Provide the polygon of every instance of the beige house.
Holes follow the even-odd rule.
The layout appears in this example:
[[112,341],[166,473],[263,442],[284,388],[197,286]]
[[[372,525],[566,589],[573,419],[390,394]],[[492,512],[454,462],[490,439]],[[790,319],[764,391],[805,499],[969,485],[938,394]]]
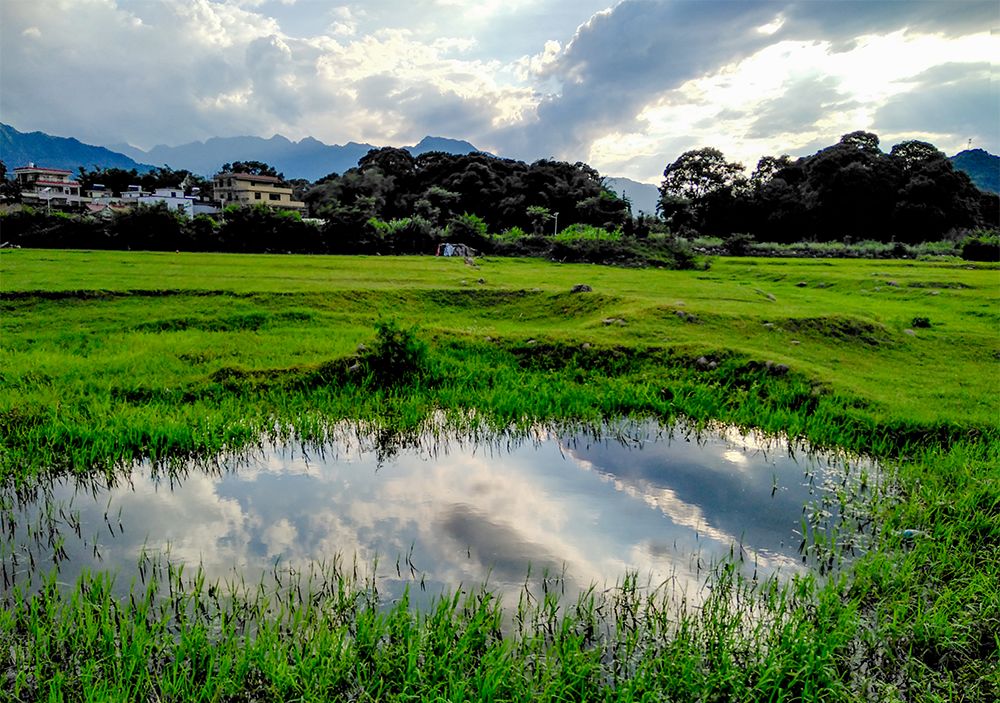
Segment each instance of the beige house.
[[214,196],[223,208],[234,203],[243,206],[261,204],[274,208],[304,212],[306,208],[305,202],[292,200],[292,188],[282,185],[282,181],[276,177],[241,173],[223,172],[214,176]]

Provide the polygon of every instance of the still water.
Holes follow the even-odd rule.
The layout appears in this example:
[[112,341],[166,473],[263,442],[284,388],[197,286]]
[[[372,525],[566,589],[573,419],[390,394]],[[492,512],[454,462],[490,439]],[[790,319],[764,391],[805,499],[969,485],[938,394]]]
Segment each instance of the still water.
[[[811,537],[848,521],[872,467],[865,462],[809,453],[783,442],[722,428],[696,436],[685,429],[639,423],[583,432],[544,430],[477,440],[429,435],[387,446],[377,435],[345,425],[328,445],[311,448],[290,444],[178,472],[155,471],[141,464],[112,486],[63,480],[28,495],[6,495],[2,558],[5,591],[58,565],[60,581],[71,583],[84,568],[118,571],[118,586],[128,588],[141,554],[165,555],[192,568],[200,564],[211,578],[257,581],[277,566],[294,568],[335,559],[378,577],[387,593],[399,593],[405,583],[427,595],[485,584],[500,592],[518,590],[529,577],[558,576],[568,590],[616,584],[627,572],[692,593],[700,588],[711,565],[732,557],[749,578],[785,577],[816,566]],[[859,545],[863,538],[856,523],[838,532]],[[849,554],[852,548],[841,535],[839,545]]]

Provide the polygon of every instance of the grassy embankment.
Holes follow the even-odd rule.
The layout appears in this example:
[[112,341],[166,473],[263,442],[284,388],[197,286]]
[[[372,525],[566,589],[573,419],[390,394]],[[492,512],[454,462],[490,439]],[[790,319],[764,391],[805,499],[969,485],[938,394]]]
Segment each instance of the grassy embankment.
[[[43,691],[174,698],[390,696],[579,697],[632,700],[655,691],[680,698],[989,699],[998,691],[997,649],[1000,624],[1000,514],[998,403],[1000,359],[1000,276],[996,267],[900,262],[723,259],[706,272],[641,271],[486,259],[475,269],[455,260],[15,251],[0,255],[4,365],[0,382],[3,485],[31,484],[54,471],[111,471],[131,459],[232,450],[274,431],[318,439],[337,418],[362,418],[405,433],[439,409],[466,423],[469,409],[495,427],[539,421],[593,420],[627,413],[735,422],[882,456],[893,477],[893,499],[878,504],[878,548],[856,563],[849,577],[818,585],[808,578],[783,590],[729,597],[737,583],[682,620],[654,596],[630,588],[580,607],[543,601],[523,614],[521,634],[499,633],[500,606],[485,594],[443,603],[435,613],[377,612],[335,577],[311,588],[313,597],[253,593],[219,603],[205,585],[178,584],[169,608],[136,590],[130,606],[116,605],[99,574],[67,593],[53,586],[31,600],[9,592],[1,626],[10,690],[27,699]],[[388,385],[352,370],[358,343],[371,343],[373,322],[391,318],[418,325],[431,350],[425,372],[412,383]],[[905,527],[922,531],[913,541],[898,534]],[[570,293],[577,282],[593,286],[591,293]]]

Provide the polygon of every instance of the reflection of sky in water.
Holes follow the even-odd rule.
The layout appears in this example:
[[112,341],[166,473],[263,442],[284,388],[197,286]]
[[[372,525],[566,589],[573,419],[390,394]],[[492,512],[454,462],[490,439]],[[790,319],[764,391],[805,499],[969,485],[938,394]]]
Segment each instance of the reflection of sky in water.
[[[394,581],[398,556],[403,577],[415,573],[431,593],[488,582],[493,588],[512,591],[524,583],[530,563],[533,574],[564,572],[570,587],[613,584],[631,569],[656,583],[669,578],[690,591],[705,579],[700,569],[742,547],[747,575],[801,570],[796,531],[810,493],[804,471],[824,471],[817,462],[792,459],[785,448],[764,452],[749,439],[712,437],[695,443],[679,433],[643,426],[643,441],[592,440],[543,434],[531,441],[502,446],[453,443],[430,450],[404,449],[386,463],[356,438],[320,453],[285,446],[217,473],[194,470],[177,480],[150,479],[148,467],[135,469],[129,482],[91,494],[61,483],[51,491],[55,503],[79,512],[82,540],[63,528],[69,560],[62,565],[62,580],[72,580],[83,567],[120,569],[119,584],[130,582],[141,549],[164,553],[191,566],[201,563],[211,577],[232,578],[234,567],[251,583],[279,563],[298,566],[337,558],[367,566],[379,555],[379,575]],[[41,507],[38,502],[21,508],[13,544],[23,552]],[[46,557],[46,547],[35,547],[37,556]]]

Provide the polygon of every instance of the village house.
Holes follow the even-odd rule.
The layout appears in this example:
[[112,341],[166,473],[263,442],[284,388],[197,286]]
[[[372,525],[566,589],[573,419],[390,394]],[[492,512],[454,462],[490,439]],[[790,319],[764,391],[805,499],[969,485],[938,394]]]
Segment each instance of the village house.
[[241,173],[225,172],[217,174],[214,178],[214,195],[222,207],[235,204],[242,206],[262,204],[272,208],[303,212],[307,209],[305,203],[293,199],[292,188],[282,185],[282,181],[276,177]]
[[137,198],[138,202],[144,205],[148,205],[165,204],[168,209],[182,212],[186,217],[193,217],[195,213],[196,196],[186,196],[184,190],[178,186],[173,188],[158,188],[152,193],[146,193],[141,195]]
[[81,196],[81,183],[72,179],[72,172],[68,170],[40,167],[31,162],[27,166],[14,169],[15,178],[21,190],[22,202],[28,205],[43,205],[47,207],[68,208],[80,208],[87,200]]

